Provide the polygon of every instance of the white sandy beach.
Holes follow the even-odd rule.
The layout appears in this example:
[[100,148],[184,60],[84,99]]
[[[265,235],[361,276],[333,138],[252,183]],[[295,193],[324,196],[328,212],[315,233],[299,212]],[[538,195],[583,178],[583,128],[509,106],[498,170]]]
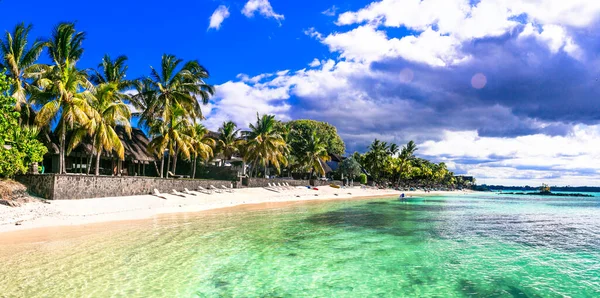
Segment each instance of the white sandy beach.
[[[150,195],[74,200],[65,200],[49,201],[51,204],[39,203],[29,203],[17,208],[0,205],[0,233],[39,228],[69,226],[116,221],[146,219],[160,214],[197,212],[249,204],[258,204],[262,203],[341,199],[393,196],[397,196],[402,192],[390,190],[362,189],[358,187],[341,189],[325,186],[315,190],[304,188],[293,188],[275,192],[260,188],[235,189],[232,193],[225,192],[209,194],[179,196],[168,194],[165,199]],[[416,191],[404,193],[408,196],[456,194],[457,195],[466,193],[457,191],[449,192],[431,192]]]

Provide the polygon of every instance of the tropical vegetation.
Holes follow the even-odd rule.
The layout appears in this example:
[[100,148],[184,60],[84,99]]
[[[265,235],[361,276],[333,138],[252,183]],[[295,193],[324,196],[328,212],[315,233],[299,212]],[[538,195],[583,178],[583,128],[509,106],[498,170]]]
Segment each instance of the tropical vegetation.
[[[163,54],[156,66],[150,66],[147,76],[133,79],[128,78],[128,57],[123,55],[112,57],[106,53],[95,69],[83,69],[78,64],[84,53],[85,32],[79,31],[74,23],[60,23],[54,27],[49,38],[29,39],[32,26],[21,23],[0,39],[0,65],[5,69],[2,73],[2,117],[1,121],[2,145],[9,145],[1,150],[0,176],[5,177],[25,172],[29,163],[41,162],[47,148],[37,140],[52,135],[57,137],[58,173],[67,173],[66,157],[82,146],[88,149],[86,172],[100,175],[102,157],[112,160],[125,158],[125,146],[123,138],[131,138],[134,123],[150,138],[146,151],[153,156],[156,175],[162,177],[178,176],[178,165],[185,164],[184,174],[196,178],[196,169],[211,163],[220,166],[241,165],[240,174],[258,177],[281,176],[298,176],[313,179],[332,175],[328,163],[333,156],[337,163],[345,153],[346,147],[335,126],[325,122],[304,119],[285,122],[277,120],[275,115],[257,115],[255,123],[235,123],[227,120],[216,132],[209,131],[202,122],[205,118],[201,106],[208,104],[216,89],[206,81],[210,78],[209,71],[196,60],[184,60],[172,54]],[[356,153],[340,162],[339,168],[333,170],[333,176],[360,180],[365,183],[367,179],[379,184],[408,185],[450,185],[458,182],[444,163],[434,163],[415,156],[418,147],[412,141],[402,147],[375,139],[364,154]],[[47,56],[46,63],[39,60],[44,52]]]

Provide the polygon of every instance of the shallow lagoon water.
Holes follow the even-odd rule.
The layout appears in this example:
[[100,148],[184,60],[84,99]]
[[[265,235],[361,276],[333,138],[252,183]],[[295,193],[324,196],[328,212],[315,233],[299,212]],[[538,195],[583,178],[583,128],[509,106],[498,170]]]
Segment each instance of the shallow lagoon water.
[[94,228],[92,233],[71,234],[67,228],[45,241],[0,245],[0,297],[353,297],[600,297],[600,198],[522,197],[491,194],[474,194],[469,196],[409,198],[407,202],[385,199],[338,201],[267,206],[257,210],[223,210],[209,213],[169,215],[149,220],[108,225],[104,228]]

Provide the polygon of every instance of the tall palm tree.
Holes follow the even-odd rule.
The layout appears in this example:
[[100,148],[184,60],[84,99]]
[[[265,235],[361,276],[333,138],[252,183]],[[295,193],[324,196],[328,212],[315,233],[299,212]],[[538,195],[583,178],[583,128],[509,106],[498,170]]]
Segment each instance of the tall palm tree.
[[151,73],[150,77],[145,79],[150,88],[146,92],[151,93],[146,95],[154,100],[149,102],[144,113],[143,118],[148,119],[159,117],[168,122],[174,109],[185,111],[186,115],[194,121],[203,117],[199,101],[206,105],[214,92],[214,86],[206,84],[204,80],[209,77],[208,71],[195,60],[186,62],[180,67],[184,61],[173,56],[166,54],[162,56],[161,67],[158,71],[151,66]]
[[322,162],[330,160],[330,157],[327,151],[327,143],[321,140],[314,130],[309,138],[306,149],[306,156],[303,157],[305,164],[309,167],[311,174],[310,176],[312,180],[314,172],[324,177],[325,173]]
[[218,129],[219,135],[217,141],[217,151],[223,155],[223,160],[230,160],[234,154],[238,153],[239,145],[242,141],[239,137],[239,133],[240,131],[235,123],[231,121],[222,123],[224,124]]
[[0,69],[7,68],[8,76],[12,79],[11,93],[10,95],[16,99],[16,110],[20,112],[22,107],[26,108],[27,114],[29,111],[29,104],[27,100],[27,90],[29,86],[28,80],[33,74],[38,72],[39,68],[35,64],[45,45],[44,41],[40,39],[35,40],[33,44],[28,48],[28,36],[33,26],[20,23],[15,26],[12,33],[6,31],[4,39],[0,39]]
[[194,180],[197,166],[197,158],[200,157],[205,160],[210,159],[213,155],[213,149],[215,146],[215,140],[211,138],[208,134],[208,129],[202,124],[199,123],[195,125],[188,128],[191,130],[188,134],[191,138],[191,151],[194,157],[193,162],[193,166],[192,177]]
[[103,149],[109,153],[116,152],[118,157],[122,160],[124,159],[124,147],[115,129],[117,125],[123,126],[129,137],[131,136],[131,129],[130,122],[131,114],[128,105],[118,99],[118,93],[117,84],[107,82],[96,87],[95,91],[95,100],[91,104],[94,114],[87,126],[83,126],[75,130],[69,147],[69,151],[76,147],[84,138],[91,129],[92,133],[92,146],[95,151],[96,156],[95,175],[99,175],[100,161]]
[[[158,119],[154,120],[149,133],[154,137],[148,146],[150,150],[154,153],[160,156],[164,156],[164,153],[167,149],[169,152],[167,165],[167,169],[169,169],[171,161],[171,157],[173,157],[173,164],[171,170],[174,174],[176,170],[177,157],[181,153],[186,160],[190,159],[191,146],[192,142],[189,134],[189,129],[192,125],[189,118],[184,110],[180,108],[174,108],[169,113],[170,117],[168,122]],[[161,174],[162,172],[163,164],[161,164]]]
[[[125,92],[135,86],[135,83],[126,79],[126,72],[128,68],[126,64],[127,56],[119,56],[113,61],[108,54],[103,57],[102,61],[98,66],[98,70],[91,70],[90,81],[97,85],[95,93],[96,99],[92,104],[95,114],[95,120],[90,124],[96,126],[89,128],[92,132],[92,147],[95,151],[96,159],[95,175],[99,175],[99,164],[103,148],[110,153],[113,149],[117,150],[119,157],[123,159],[123,155],[119,153],[122,146],[121,142],[114,130],[117,125],[121,125],[125,128],[128,135],[130,137],[131,128],[130,123],[131,113],[125,101],[130,101],[130,96]],[[91,157],[87,167],[88,173],[91,166]],[[72,140],[70,149],[74,148]]]
[[403,175],[408,169],[406,169],[410,166],[410,162],[414,160],[415,158],[415,153],[418,149],[414,141],[411,140],[404,146],[402,148],[399,155],[397,164],[399,176],[398,179],[398,183],[400,183]]
[[82,43],[85,37],[85,33],[76,31],[73,23],[61,23],[54,28],[51,39],[46,43],[50,57],[54,64],[41,67],[42,71],[34,77],[35,83],[40,90],[32,93],[32,101],[43,105],[36,117],[35,121],[40,126],[46,126],[53,120],[58,122],[57,129],[60,135],[59,148],[59,173],[66,173],[65,158],[65,142],[67,130],[71,130],[77,126],[87,126],[91,135],[92,127],[87,124],[95,113],[89,103],[95,101],[93,94],[94,86],[88,79],[86,72],[77,69],[76,64],[83,52]]
[[278,172],[281,166],[284,166],[288,163],[286,157],[288,149],[287,145],[280,133],[275,127],[277,122],[274,115],[263,115],[261,118],[257,113],[257,123],[249,125],[250,131],[246,132],[246,136],[248,147],[248,159],[252,161],[255,169],[257,169],[259,164],[265,167],[265,176],[267,175],[269,165],[273,165]]

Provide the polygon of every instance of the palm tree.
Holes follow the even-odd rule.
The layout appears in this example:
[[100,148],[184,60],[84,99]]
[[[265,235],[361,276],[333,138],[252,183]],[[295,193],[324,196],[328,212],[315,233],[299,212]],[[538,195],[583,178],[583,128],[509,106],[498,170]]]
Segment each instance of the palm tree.
[[12,81],[12,91],[10,95],[16,99],[16,106],[17,111],[21,111],[21,107],[25,107],[28,115],[30,106],[27,100],[27,89],[29,88],[28,79],[35,73],[39,71],[37,65],[35,64],[45,45],[43,41],[39,39],[35,40],[32,45],[28,48],[28,36],[33,26],[22,23],[16,25],[12,33],[6,32],[4,40],[0,39],[0,69],[6,68],[9,76]]
[[107,53],[102,59],[102,61],[98,66],[99,70],[91,70],[92,73],[90,77],[90,81],[97,85],[111,83],[116,84],[115,89],[119,91],[118,95],[118,99],[122,100],[129,99],[129,95],[122,92],[135,87],[135,81],[126,80],[126,74],[128,67],[126,64],[128,57],[123,55],[119,56],[113,60]]
[[199,123],[195,125],[190,127],[189,126],[190,132],[187,134],[191,136],[191,151],[194,157],[193,164],[193,168],[192,177],[194,180],[197,166],[197,160],[198,156],[205,160],[210,159],[213,155],[213,149],[215,146],[215,140],[211,138],[208,134],[208,129],[203,125]]
[[234,154],[238,153],[239,145],[242,141],[239,137],[239,133],[240,131],[235,123],[231,121],[222,123],[222,127],[218,128],[219,135],[217,141],[217,151],[223,155],[223,160],[230,160]]
[[[130,100],[130,96],[124,92],[135,85],[133,81],[126,80],[126,72],[128,68],[126,64],[127,56],[119,56],[113,61],[108,54],[103,57],[102,61],[98,66],[98,70],[91,70],[90,82],[97,84],[96,91],[96,100],[92,105],[96,113],[96,120],[93,124],[92,147],[95,151],[96,157],[96,169],[95,174],[99,176],[99,166],[100,158],[103,149],[110,153],[113,149],[117,150],[119,157],[123,159],[123,155],[119,153],[122,146],[121,142],[114,130],[117,125],[122,125],[130,137],[131,129],[130,122],[131,113],[125,101]],[[87,167],[88,173],[91,166],[91,157]],[[70,149],[74,148],[73,142]]]
[[90,130],[92,131],[92,146],[95,151],[96,156],[95,175],[99,175],[100,161],[103,149],[110,154],[115,151],[120,159],[124,160],[124,147],[115,129],[117,125],[122,125],[130,138],[131,132],[130,121],[131,115],[128,105],[118,99],[119,90],[117,90],[117,84],[107,82],[99,85],[95,90],[95,100],[91,104],[94,111],[94,116],[87,126],[76,129],[71,140],[69,151],[76,147],[80,143]]
[[[187,134],[190,130],[189,129],[192,125],[185,111],[180,108],[175,108],[168,112],[170,116],[168,122],[158,119],[154,120],[149,133],[154,137],[148,146],[150,150],[154,153],[160,156],[164,156],[164,153],[167,149],[169,152],[167,165],[167,169],[169,169],[171,161],[171,157],[173,157],[173,165],[171,170],[174,174],[176,170],[177,157],[181,153],[186,160],[190,160],[191,145],[192,143],[191,136]],[[163,168],[163,164],[161,164],[161,175]]]
[[159,117],[168,122],[174,109],[185,111],[186,115],[194,121],[203,118],[199,100],[204,104],[208,103],[210,96],[214,94],[214,87],[205,83],[205,79],[209,77],[208,71],[195,60],[186,62],[180,69],[179,66],[183,63],[183,59],[177,59],[175,56],[166,54],[162,56],[161,67],[158,72],[155,68],[151,67],[151,76],[147,79],[148,88],[146,96],[153,99],[147,106],[142,118],[149,119]]
[[246,132],[246,136],[248,147],[248,159],[252,160],[254,168],[257,169],[259,164],[264,166],[265,170],[265,176],[267,176],[269,165],[273,165],[278,172],[281,166],[287,164],[286,156],[288,149],[287,145],[280,133],[275,127],[277,122],[274,115],[263,115],[261,118],[257,113],[257,123],[249,125],[250,131]]
[[408,166],[409,166],[411,161],[415,159],[414,153],[415,155],[415,153],[418,149],[414,141],[410,140],[406,145],[402,147],[400,154],[398,158],[398,171],[399,175],[398,180],[399,178],[398,183],[400,183],[403,175],[406,171]]
[[309,168],[311,173],[310,177],[312,178],[314,173],[320,174],[321,176],[325,176],[325,171],[323,167],[322,163],[331,159],[327,151],[327,144],[323,141],[317,136],[316,131],[313,131],[308,141],[306,149],[306,156],[303,157],[305,163]]
[[83,52],[81,45],[85,37],[85,33],[76,31],[73,23],[61,23],[54,28],[51,39],[46,44],[48,48],[50,57],[54,64],[41,67],[41,72],[34,77],[36,86],[40,89],[32,93],[32,101],[43,105],[37,115],[35,120],[38,126],[46,126],[53,120],[58,122],[57,129],[60,134],[59,149],[59,173],[66,173],[65,158],[65,142],[67,130],[71,130],[76,126],[87,126],[91,135],[93,126],[87,125],[94,113],[93,109],[89,103],[96,101],[93,95],[94,87],[87,77],[86,73],[77,69],[76,64]]

